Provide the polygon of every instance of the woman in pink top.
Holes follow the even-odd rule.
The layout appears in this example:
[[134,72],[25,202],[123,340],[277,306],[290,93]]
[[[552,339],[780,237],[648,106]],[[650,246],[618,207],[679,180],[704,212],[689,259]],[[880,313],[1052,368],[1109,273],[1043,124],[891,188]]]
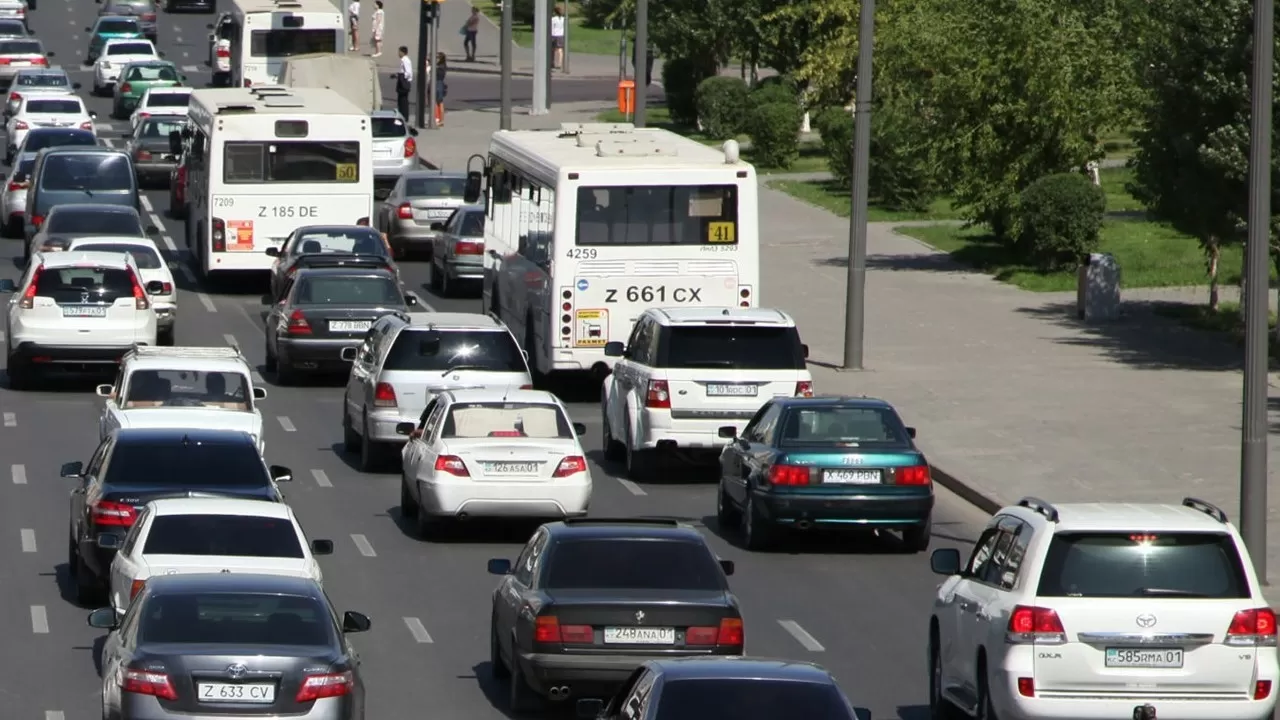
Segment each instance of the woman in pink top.
[[372,57],[380,57],[382,54],[382,43],[385,24],[385,16],[382,0],[375,0],[375,9],[372,19],[372,32],[371,39],[373,47]]

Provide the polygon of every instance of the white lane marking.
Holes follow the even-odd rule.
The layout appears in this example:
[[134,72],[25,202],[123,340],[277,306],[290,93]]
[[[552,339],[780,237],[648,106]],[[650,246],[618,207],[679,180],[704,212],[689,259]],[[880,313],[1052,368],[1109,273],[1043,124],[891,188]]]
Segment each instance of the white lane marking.
[[163,233],[165,229],[164,223],[160,216],[154,212],[149,213],[149,218],[154,226]]
[[258,371],[255,369],[251,371],[251,377],[254,383],[260,385],[265,384],[265,380]]
[[148,197],[144,195],[140,196],[140,203],[145,210],[149,213],[154,213],[154,209]]
[[321,487],[334,487],[326,472],[319,469],[313,469],[311,472],[317,484]]
[[361,534],[352,534],[351,538],[361,554],[366,557],[376,557],[376,552],[365,535]]
[[24,465],[18,464],[11,465],[11,472],[13,483],[21,485],[27,484],[27,477]]
[[[45,720],[65,720],[65,715],[63,711],[55,711],[51,710],[45,712]],[[69,11],[72,8],[68,7]]]
[[42,605],[33,605],[31,608],[31,621],[34,634],[49,634],[49,625],[46,607]]
[[16,427],[17,423],[16,414],[11,412],[5,412],[3,415],[3,427]]
[[416,617],[405,617],[402,619],[417,643],[422,644],[432,644],[433,640],[420,619]]
[[182,39],[180,35],[175,35],[174,40],[176,44],[180,44],[182,43]]
[[625,478],[616,478],[620,484],[628,490],[632,494],[636,496],[644,496],[648,494],[634,482]]
[[779,625],[790,634],[806,649],[812,652],[825,652],[824,646],[820,643],[797,622],[793,620],[778,620]]
[[285,432],[296,432],[296,428],[290,419],[286,416],[279,416],[278,421]]
[[199,66],[195,65],[187,65],[182,67],[183,72],[196,72],[200,71]]
[[232,347],[239,348],[238,342],[236,338],[233,334],[228,333],[223,335],[223,338],[227,345]]
[[36,537],[34,529],[22,528],[20,532],[22,552],[27,553],[33,553],[37,552],[37,548]]
[[165,245],[171,252],[176,253],[178,252],[176,243],[171,235],[167,234],[162,234],[161,238]]
[[115,140],[110,138],[100,138],[100,140],[106,147],[113,148],[115,147]]
[[218,312],[216,305],[213,302],[206,294],[197,292],[196,294],[207,311],[211,313],[215,313]]

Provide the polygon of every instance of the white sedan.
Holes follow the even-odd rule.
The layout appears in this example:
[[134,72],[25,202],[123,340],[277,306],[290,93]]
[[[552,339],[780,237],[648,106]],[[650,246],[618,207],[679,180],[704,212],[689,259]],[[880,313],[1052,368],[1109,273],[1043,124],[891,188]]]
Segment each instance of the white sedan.
[[100,252],[120,252],[132,256],[140,273],[143,286],[148,287],[153,280],[161,283],[161,292],[151,294],[151,303],[157,315],[158,343],[162,345],[174,345],[178,307],[175,281],[172,273],[152,239],[126,236],[86,236],[73,238],[67,248],[68,252],[77,250]]
[[21,146],[31,128],[75,128],[93,131],[96,113],[88,110],[81,99],[75,95],[55,96],[32,95],[21,98],[16,113],[11,116],[6,124],[7,145],[6,150],[6,162],[11,164],[16,150]]
[[419,534],[428,535],[441,520],[475,517],[559,518],[585,515],[592,495],[592,479],[579,438],[586,428],[571,422],[563,404],[549,392],[533,390],[470,389],[441,392],[429,402],[418,423],[400,423],[397,432],[410,438],[402,450],[401,514],[415,521]]
[[315,556],[333,553],[333,542],[328,540],[308,541],[291,508],[286,504],[252,499],[211,498],[179,498],[156,500],[146,506],[127,535],[104,533],[96,538],[99,548],[117,552],[110,565],[110,604],[119,613],[124,613],[148,578],[159,575],[212,573],[266,574],[310,578],[323,583],[323,577]]
[[130,117],[130,127],[135,130],[143,120],[153,116],[168,116],[182,118],[187,117],[191,95],[193,88],[187,87],[170,87],[149,87],[140,99],[138,106]]
[[143,39],[128,39],[117,38],[107,40],[100,55],[94,64],[93,94],[102,96],[108,94],[113,88],[125,66],[130,63],[161,59],[159,53],[150,41]]

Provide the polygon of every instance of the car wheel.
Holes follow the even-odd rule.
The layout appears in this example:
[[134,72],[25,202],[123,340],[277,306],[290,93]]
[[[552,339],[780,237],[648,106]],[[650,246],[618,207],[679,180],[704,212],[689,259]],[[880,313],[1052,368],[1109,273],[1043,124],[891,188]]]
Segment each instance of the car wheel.
[[442,274],[437,269],[433,261],[431,261],[429,267],[430,281],[430,287],[433,293],[442,297],[444,296],[444,284],[442,278]]
[[[441,279],[440,292],[441,296],[446,298],[453,297],[456,293],[456,282],[450,279],[448,272],[442,269],[438,271]],[[433,264],[433,272],[435,272],[435,267]]]
[[402,472],[400,491],[400,513],[403,518],[416,518],[420,509],[408,489],[408,477]]
[[7,361],[6,372],[8,376],[8,385],[11,390],[25,390],[31,387],[33,370],[25,361],[20,360],[14,356],[10,355]]
[[978,664],[978,676],[977,680],[978,692],[977,712],[973,720],[998,720],[992,704],[987,670],[985,660],[980,660]]
[[346,401],[344,397],[342,410],[343,450],[348,453],[356,453],[360,448],[360,436],[355,432],[346,409]]
[[362,472],[371,473],[377,472],[381,466],[381,446],[377,443],[368,437],[368,432],[367,425],[365,425],[363,434],[361,435],[359,448],[360,452],[359,468]]
[[930,663],[929,694],[929,708],[931,720],[954,720],[958,715],[955,707],[942,695],[942,680],[940,655],[938,651],[936,638],[932,638],[929,649]]
[[602,444],[604,456],[607,461],[614,462],[620,462],[624,460],[626,455],[624,446],[612,437],[607,414],[607,413],[602,405]]
[[722,483],[718,489],[717,498],[717,520],[721,531],[726,531],[740,523],[740,510],[732,504],[732,500],[728,496]]
[[436,517],[426,512],[420,503],[416,505],[414,520],[414,533],[419,539],[428,540],[436,538],[439,534],[444,521],[442,518]]
[[491,620],[490,639],[490,672],[493,678],[500,681],[505,680],[510,678],[510,671],[502,658],[497,629],[496,616]]
[[296,384],[298,372],[286,362],[277,358],[275,372],[277,385],[288,386]]
[[628,429],[627,436],[628,440],[624,445],[623,450],[627,476],[634,481],[643,482],[648,480],[651,472],[652,464],[652,451],[634,448],[635,441],[632,433]]
[[264,368],[269,372],[276,372],[277,368],[277,359],[273,353],[269,342],[264,342]]
[[747,502],[742,514],[741,524],[743,545],[750,551],[765,551],[772,545],[772,528],[766,519],[761,516],[756,508],[753,496],[748,488]]
[[171,328],[157,333],[157,345],[162,346],[174,346],[175,342],[176,328]]
[[541,705],[540,699],[526,681],[517,661],[513,661],[510,670],[509,708],[514,713],[529,713],[539,710]]
[[931,517],[925,520],[922,524],[902,529],[903,551],[907,553],[920,553],[928,550],[931,539]]
[[104,589],[99,579],[88,567],[81,556],[77,553],[76,563],[74,566],[75,594],[76,603],[82,607],[96,607],[101,600]]

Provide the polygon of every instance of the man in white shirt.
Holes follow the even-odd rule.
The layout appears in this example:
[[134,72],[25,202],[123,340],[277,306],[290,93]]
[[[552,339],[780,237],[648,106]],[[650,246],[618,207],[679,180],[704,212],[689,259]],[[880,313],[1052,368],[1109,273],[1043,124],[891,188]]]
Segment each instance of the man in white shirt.
[[358,28],[360,12],[360,4],[359,0],[351,0],[347,7],[347,13],[349,25],[349,32],[352,51],[359,52],[359,43]]
[[408,59],[408,46],[400,46],[398,50],[399,60],[399,68],[395,77],[396,83],[397,108],[406,123],[410,122],[409,117],[409,96],[412,86],[414,74],[413,63]]
[[565,49],[565,33],[566,19],[563,14],[561,8],[557,5],[554,9],[554,13],[551,19],[551,40],[553,51],[552,63],[554,68],[558,69],[563,67],[563,60]]

